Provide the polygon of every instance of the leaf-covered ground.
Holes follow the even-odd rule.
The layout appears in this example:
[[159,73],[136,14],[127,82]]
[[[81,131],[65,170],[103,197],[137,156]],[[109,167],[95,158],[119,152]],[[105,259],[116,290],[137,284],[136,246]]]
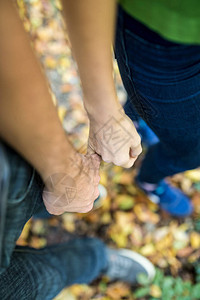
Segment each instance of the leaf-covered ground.
[[[108,194],[101,207],[87,214],[75,214],[67,213],[57,217],[53,217],[47,220],[31,219],[26,225],[17,244],[28,245],[38,248],[50,244],[66,241],[73,235],[97,236],[111,246],[117,248],[124,247],[136,251],[149,258],[157,268],[157,274],[153,283],[149,285],[145,282],[145,278],[141,278],[139,287],[132,287],[121,282],[110,283],[107,278],[101,278],[90,285],[76,285],[62,291],[55,299],[83,300],[96,299],[109,300],[116,299],[162,299],[166,300],[175,299],[187,300],[200,299],[200,205],[200,169],[179,174],[169,179],[173,185],[180,187],[192,200],[195,210],[192,216],[183,220],[172,218],[165,213],[160,211],[157,205],[150,203],[143,193],[134,184],[134,178],[142,159],[142,155],[135,167],[127,171],[119,167],[103,164],[101,168],[101,184],[106,187]],[[63,22],[60,14],[61,6],[59,1],[35,0],[17,0],[20,15],[23,20],[25,28],[31,36],[33,46],[42,62],[53,92],[51,97],[58,107],[59,116],[73,144],[77,150],[84,152],[88,134],[88,127],[87,118],[83,108],[80,86],[75,64],[72,59],[70,49],[63,28]],[[115,76],[119,99],[123,102],[126,98],[117,68],[115,65]]]

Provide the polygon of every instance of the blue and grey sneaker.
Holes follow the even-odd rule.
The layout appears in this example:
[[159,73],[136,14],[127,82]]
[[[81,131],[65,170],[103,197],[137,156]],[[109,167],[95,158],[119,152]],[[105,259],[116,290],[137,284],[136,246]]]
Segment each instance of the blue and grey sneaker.
[[169,184],[164,180],[160,181],[158,185],[155,185],[147,183],[142,183],[136,178],[135,182],[139,187],[147,196],[150,200],[150,201],[155,203],[159,205],[163,210],[176,217],[186,217],[192,214],[193,210],[193,206],[189,198],[179,189],[174,187]]
[[115,250],[116,249],[111,249],[107,247],[106,249],[108,260],[108,265],[107,269],[103,275],[107,276],[111,280],[116,280],[123,281],[128,283],[133,284],[137,283],[137,278],[139,274],[146,274],[149,281],[149,282],[152,281],[155,275],[155,269],[153,265],[148,259],[137,253],[133,251],[125,249]]

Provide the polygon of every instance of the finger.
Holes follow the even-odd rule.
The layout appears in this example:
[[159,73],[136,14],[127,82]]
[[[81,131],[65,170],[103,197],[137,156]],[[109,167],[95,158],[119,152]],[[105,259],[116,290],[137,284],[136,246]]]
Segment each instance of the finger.
[[93,203],[89,205],[79,209],[78,210],[77,212],[82,213],[87,213],[93,209]]
[[129,160],[125,163],[120,165],[123,167],[126,168],[131,168],[134,164],[137,158],[138,157],[133,157],[135,158],[129,158]]
[[59,209],[53,206],[49,206],[45,205],[46,208],[49,213],[53,215],[60,215],[64,213],[66,211],[64,210],[66,209],[60,208]]
[[102,154],[102,160],[106,163],[111,163],[112,162],[112,158],[111,158],[106,154]]
[[136,158],[140,155],[142,151],[142,147],[140,143],[139,145],[135,147],[131,146],[130,151],[130,157],[132,158]]
[[113,162],[115,165],[120,166],[125,168],[129,168],[133,166],[134,163],[137,158],[138,157],[130,157],[130,149],[129,152],[127,148],[126,152],[123,152],[120,156],[119,154],[117,158],[116,156]]

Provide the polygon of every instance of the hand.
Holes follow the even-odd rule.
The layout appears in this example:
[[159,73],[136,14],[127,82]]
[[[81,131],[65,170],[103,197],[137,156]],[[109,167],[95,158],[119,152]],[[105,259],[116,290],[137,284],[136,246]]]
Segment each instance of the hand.
[[133,123],[125,113],[121,106],[116,106],[107,113],[102,108],[102,112],[97,114],[89,115],[90,123],[90,130],[88,144],[88,154],[95,153],[99,154],[105,162],[109,163],[111,162],[118,166],[129,168],[133,165],[138,156],[142,151],[141,144],[141,140],[139,135],[137,132]]
[[43,192],[43,200],[45,205],[48,212],[55,215],[59,215],[65,212],[70,212],[87,213],[93,208],[93,204],[96,199],[99,195],[98,186],[100,180],[99,171],[100,163],[101,159],[97,154],[89,155],[83,155],[76,152],[71,158],[67,160],[66,167],[64,167],[57,172],[48,177],[45,183],[45,188]]

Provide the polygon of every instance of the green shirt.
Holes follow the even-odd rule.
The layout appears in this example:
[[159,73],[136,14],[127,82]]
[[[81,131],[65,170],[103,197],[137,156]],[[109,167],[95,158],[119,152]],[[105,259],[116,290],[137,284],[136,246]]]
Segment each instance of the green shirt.
[[200,44],[200,0],[118,0],[124,10],[130,15],[140,21],[151,29],[158,33],[165,38],[172,41],[181,43]]

